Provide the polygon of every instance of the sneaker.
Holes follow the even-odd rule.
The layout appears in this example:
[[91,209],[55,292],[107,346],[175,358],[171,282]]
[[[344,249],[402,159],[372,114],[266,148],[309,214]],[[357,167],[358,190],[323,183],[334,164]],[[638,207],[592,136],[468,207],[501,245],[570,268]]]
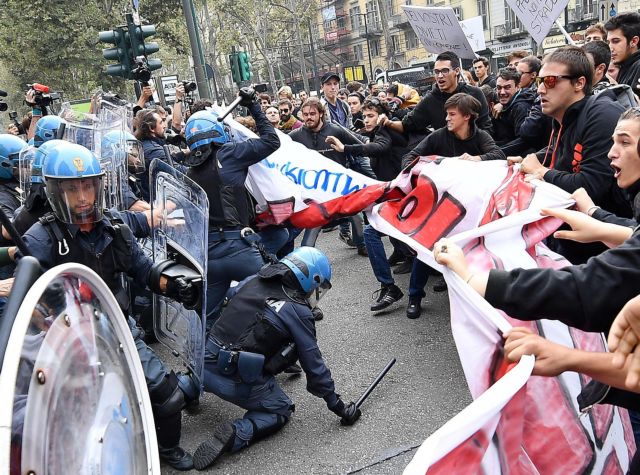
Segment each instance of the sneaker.
[[406,256],[399,252],[394,250],[390,257],[388,258],[388,262],[389,266],[394,266],[403,262],[406,260]]
[[397,275],[411,273],[413,265],[413,260],[411,259],[407,259],[401,263],[394,269],[393,273]]
[[408,307],[407,305],[406,313],[407,317],[411,319],[416,319],[420,317],[422,308],[421,307],[421,299],[417,297],[410,297]]
[[224,453],[230,451],[235,439],[235,426],[229,422],[217,427],[212,438],[202,443],[195,452],[193,458],[193,466],[198,470],[204,470],[213,464]]
[[313,308],[312,307],[311,311],[314,318],[314,321],[321,321],[324,317],[323,311],[318,307],[317,306]]
[[432,287],[434,292],[443,292],[448,290],[448,287],[444,277],[440,276],[436,281]]
[[356,247],[354,243],[352,238],[351,233],[347,232],[347,233],[340,232],[339,235],[339,239],[345,243],[350,247],[354,248]]
[[383,284],[379,290],[373,293],[375,294],[378,293],[378,297],[375,303],[370,306],[371,311],[379,311],[385,309],[395,302],[401,299],[404,295],[400,288],[394,284],[386,285]]
[[175,469],[181,471],[187,471],[194,468],[194,462],[191,455],[179,446],[168,449],[159,447],[159,456],[160,460]]
[[359,246],[357,249],[357,254],[361,256],[368,257],[368,252],[366,248],[366,246],[362,245],[364,246]]

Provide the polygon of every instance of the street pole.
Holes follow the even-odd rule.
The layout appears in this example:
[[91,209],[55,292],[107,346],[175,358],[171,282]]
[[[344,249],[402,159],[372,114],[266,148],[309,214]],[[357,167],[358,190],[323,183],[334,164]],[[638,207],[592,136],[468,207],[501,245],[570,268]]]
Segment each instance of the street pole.
[[373,82],[375,79],[373,75],[372,61],[370,45],[369,41],[367,17],[368,13],[363,13],[365,14],[360,14],[364,16],[365,33],[368,55],[370,73],[369,82]]
[[[314,44],[313,37],[310,20],[308,20],[307,25],[308,26],[309,38],[313,66],[314,88],[315,88],[318,96],[320,96],[320,88],[318,82],[318,75]],[[308,92],[310,93],[310,89]]]
[[194,65],[194,71],[200,99],[206,99],[210,98],[209,88],[206,79],[202,54],[199,44],[199,40],[194,18],[192,0],[183,0],[182,3],[183,10],[185,17],[191,48]]
[[[306,61],[304,55],[304,51],[302,39],[299,26],[298,18],[295,13],[291,12],[293,18],[295,31],[295,35],[297,39],[299,56],[301,63],[301,73],[303,80],[303,86],[305,91],[309,91],[309,83],[307,75]],[[290,4],[293,9],[293,0],[291,0]]]

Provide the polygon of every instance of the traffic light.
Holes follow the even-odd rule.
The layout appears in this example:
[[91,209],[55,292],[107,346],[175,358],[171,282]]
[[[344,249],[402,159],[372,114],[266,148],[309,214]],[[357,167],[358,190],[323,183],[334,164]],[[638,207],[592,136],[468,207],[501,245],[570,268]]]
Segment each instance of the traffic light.
[[252,77],[250,58],[249,54],[245,52],[239,52],[238,55],[239,68],[240,72],[240,77],[242,81],[250,81]]
[[239,84],[242,80],[240,70],[239,57],[239,53],[233,53],[229,54],[229,60],[232,76],[232,81]]
[[131,50],[134,58],[142,56],[146,58],[147,67],[151,71],[162,68],[162,62],[158,59],[148,59],[147,56],[159,51],[159,45],[155,42],[145,43],[145,39],[150,37],[156,34],[156,29],[155,25],[138,25],[134,23],[132,14],[126,14],[129,37],[131,44]]
[[108,75],[121,77],[125,78],[129,77],[132,66],[128,30],[124,27],[119,27],[113,30],[99,32],[99,42],[113,44],[115,47],[103,49],[103,57],[108,60],[113,61],[120,61],[116,64],[108,65],[106,71]]

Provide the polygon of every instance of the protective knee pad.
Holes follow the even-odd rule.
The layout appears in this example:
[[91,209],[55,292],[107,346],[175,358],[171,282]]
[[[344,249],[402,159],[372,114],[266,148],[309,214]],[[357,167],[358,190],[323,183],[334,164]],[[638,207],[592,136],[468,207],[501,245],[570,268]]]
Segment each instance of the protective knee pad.
[[157,417],[164,418],[169,417],[180,412],[185,404],[184,395],[179,386],[176,374],[173,371],[166,375],[162,384],[149,393],[154,414]]
[[263,427],[261,430],[257,427],[253,420],[250,421],[253,427],[253,434],[251,442],[261,439],[265,438],[279,431],[289,421],[289,417],[278,414],[276,423],[268,427]]

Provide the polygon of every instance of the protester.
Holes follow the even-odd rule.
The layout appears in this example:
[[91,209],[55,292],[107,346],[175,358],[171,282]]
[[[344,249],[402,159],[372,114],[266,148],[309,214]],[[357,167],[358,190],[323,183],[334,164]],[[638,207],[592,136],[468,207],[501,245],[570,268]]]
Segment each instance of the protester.
[[480,87],[487,85],[495,89],[496,83],[496,76],[491,73],[488,59],[482,56],[477,58],[473,63],[473,68],[478,81],[477,86]]
[[604,26],[607,32],[607,41],[611,49],[611,56],[614,63],[620,68],[616,78],[617,82],[621,84],[626,84],[632,87],[634,93],[639,94],[640,92],[638,81],[640,78],[640,53],[638,44],[640,41],[640,13],[634,12],[627,12],[616,16],[607,21]]

